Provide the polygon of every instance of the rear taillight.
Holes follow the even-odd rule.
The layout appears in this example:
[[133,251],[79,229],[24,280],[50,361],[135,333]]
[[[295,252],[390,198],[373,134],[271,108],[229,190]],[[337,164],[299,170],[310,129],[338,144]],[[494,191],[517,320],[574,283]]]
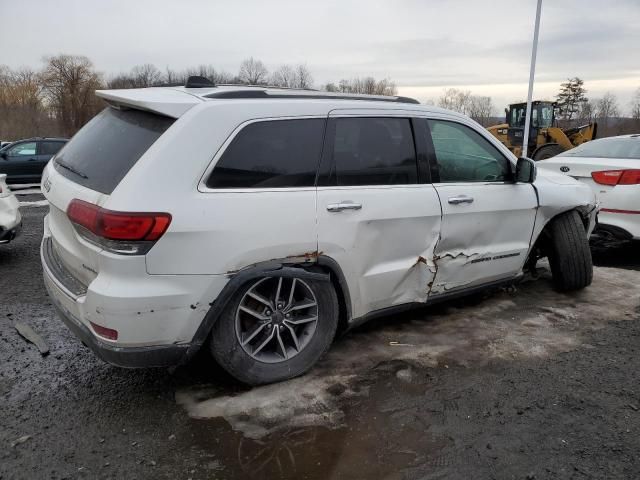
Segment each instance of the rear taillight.
[[94,323],[95,322],[90,322],[93,329],[98,335],[106,339],[111,340],[118,340],[118,331],[113,329],[108,328]]
[[622,175],[618,183],[620,185],[627,185],[640,184],[640,170],[636,169],[632,170],[624,170]]
[[613,186],[618,185],[627,185],[640,184],[640,169],[630,169],[626,170],[611,170],[592,172],[591,176],[596,183]]
[[110,251],[117,253],[135,255],[145,254],[164,233],[167,229],[171,221],[171,214],[165,213],[115,212],[75,198],[70,203],[67,209],[67,216],[74,225],[79,233],[86,239],[101,246]]

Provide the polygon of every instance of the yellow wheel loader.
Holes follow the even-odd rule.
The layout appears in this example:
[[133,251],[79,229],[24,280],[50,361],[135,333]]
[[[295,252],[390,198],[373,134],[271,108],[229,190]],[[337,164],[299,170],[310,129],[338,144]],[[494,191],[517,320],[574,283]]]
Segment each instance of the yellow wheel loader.
[[[532,105],[530,127],[527,152],[530,157],[536,161],[546,159],[596,138],[597,130],[597,123],[595,122],[575,128],[563,129],[557,126],[555,119],[555,103],[546,101],[533,101]],[[511,104],[505,111],[506,115],[506,123],[488,127],[488,130],[517,156],[521,156],[522,150],[526,109],[526,103]]]

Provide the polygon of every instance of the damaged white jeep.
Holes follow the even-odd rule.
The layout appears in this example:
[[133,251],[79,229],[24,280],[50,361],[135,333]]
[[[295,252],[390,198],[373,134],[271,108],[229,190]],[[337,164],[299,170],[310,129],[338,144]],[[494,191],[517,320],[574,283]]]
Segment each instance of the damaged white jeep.
[[537,172],[532,160],[516,158],[491,135],[467,117],[400,97],[353,96],[312,91],[243,86],[215,86],[200,78],[191,78],[185,87],[102,91],[97,94],[110,105],[89,123],[51,161],[44,172],[43,190],[50,204],[41,251],[45,282],[58,312],[70,329],[103,360],[123,367],[164,366],[184,362],[205,345],[220,365],[243,383],[260,384],[292,378],[310,369],[328,349],[337,333],[378,314],[450,298],[517,280],[538,258],[548,257],[555,285],[560,290],[582,289],[592,282],[592,265],[588,242],[596,217],[596,201],[590,189],[568,177]]

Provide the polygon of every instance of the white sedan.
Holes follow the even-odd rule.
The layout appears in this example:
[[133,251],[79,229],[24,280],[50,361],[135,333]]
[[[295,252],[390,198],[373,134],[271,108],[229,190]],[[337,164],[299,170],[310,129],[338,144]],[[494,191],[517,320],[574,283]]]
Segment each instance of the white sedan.
[[4,244],[14,239],[20,228],[22,220],[19,210],[19,203],[15,196],[8,187],[5,181],[7,176],[0,173],[0,244]]
[[598,231],[620,239],[640,239],[640,134],[604,138],[585,143],[549,159],[537,163],[538,168],[563,173],[589,185],[595,191],[601,207],[598,220]]

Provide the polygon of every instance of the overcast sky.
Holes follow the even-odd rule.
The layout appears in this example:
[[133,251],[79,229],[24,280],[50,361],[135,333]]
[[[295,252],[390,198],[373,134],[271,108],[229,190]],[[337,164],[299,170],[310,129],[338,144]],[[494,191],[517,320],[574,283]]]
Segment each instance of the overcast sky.
[[[326,0],[320,1],[286,0],[253,1],[169,0],[0,0],[0,65],[40,67],[42,56],[63,53],[87,55],[107,77],[139,64],[152,63],[163,70],[166,66],[177,69],[206,63],[235,74],[243,58],[253,56],[262,60],[271,70],[283,63],[306,63],[313,75],[316,85],[345,78],[368,75],[391,78],[398,85],[400,94],[413,96],[423,101],[438,97],[446,87],[456,87],[492,97],[497,109],[525,98],[536,0],[508,0],[497,2],[474,0]],[[589,97],[596,98],[609,91],[617,95],[623,111],[627,110],[632,92],[640,86],[640,0],[543,0],[535,96],[552,98],[560,82],[572,75],[584,78]]]

